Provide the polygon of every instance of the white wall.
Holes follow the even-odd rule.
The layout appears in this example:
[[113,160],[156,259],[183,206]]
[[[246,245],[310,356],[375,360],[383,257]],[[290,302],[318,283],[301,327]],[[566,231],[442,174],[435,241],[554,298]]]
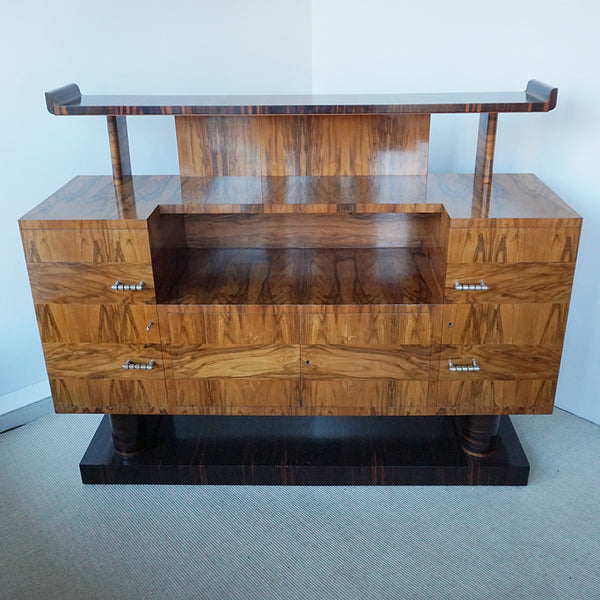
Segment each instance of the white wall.
[[[341,92],[483,91],[522,90],[531,77],[559,87],[558,107],[550,113],[499,116],[495,171],[534,172],[585,218],[556,400],[558,406],[600,423],[600,395],[597,377],[600,370],[600,214],[598,176],[600,128],[598,59],[599,55],[597,25],[600,21],[600,5],[590,0],[502,0],[492,3],[470,0],[422,0],[418,2],[339,0],[315,0],[312,7],[313,87],[314,93]],[[467,172],[473,170],[477,117],[440,115],[433,117],[430,170]]]
[[[497,171],[535,172],[585,218],[557,399],[558,405],[600,423],[600,397],[594,375],[600,364],[600,295],[598,258],[600,250],[600,203],[596,202],[595,166],[599,162],[600,116],[593,99],[600,97],[595,29],[600,11],[592,1],[526,0],[497,2],[428,0],[417,2],[337,0],[254,1],[223,0],[219,2],[135,0],[107,1],[101,6],[67,0],[50,3],[34,0],[24,3],[0,3],[0,22],[4,25],[0,45],[4,88],[0,98],[0,194],[4,216],[0,223],[0,276],[3,284],[0,296],[0,413],[3,395],[46,379],[16,220],[76,174],[110,173],[105,119],[101,117],[59,118],[46,113],[42,92],[73,81],[86,93],[275,93],[318,92],[379,92],[520,90],[531,76],[559,87],[559,107],[549,114],[500,115],[495,165]],[[477,119],[471,115],[434,116],[430,166],[433,171],[470,171],[473,167]],[[171,118],[128,119],[133,166],[135,173],[178,172]]]
[[[17,224],[17,219],[77,174],[110,174],[110,163],[105,117],[59,118],[46,112],[43,92],[74,81],[88,94],[123,93],[305,93],[311,90],[310,1],[302,0],[288,4],[272,0],[222,0],[218,2],[138,0],[106,1],[100,4],[69,0],[20,2],[0,2],[0,56],[3,87],[0,96],[0,197],[3,203],[0,236],[0,415],[9,401],[9,392],[43,381],[46,375]],[[167,117],[128,119],[133,169],[137,173],[178,173],[173,121]]]

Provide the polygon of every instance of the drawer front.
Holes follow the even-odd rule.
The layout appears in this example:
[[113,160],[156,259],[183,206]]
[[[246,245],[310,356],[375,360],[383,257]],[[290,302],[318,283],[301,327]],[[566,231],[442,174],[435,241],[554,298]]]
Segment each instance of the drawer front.
[[81,230],[74,229],[70,230],[22,230],[21,234],[27,263],[52,263],[71,262],[95,264],[116,263],[149,263],[151,259],[148,235],[145,230]]
[[[521,263],[519,264],[448,264],[446,276],[445,301],[451,303],[569,303],[574,271],[574,266],[570,264],[553,264]],[[457,289],[457,285],[486,287],[489,289]]]
[[50,378],[50,385],[55,408],[58,413],[97,413],[120,414],[155,414],[167,412],[167,397],[164,379],[154,379],[148,380],[132,379],[128,380],[116,379]]
[[360,347],[328,344],[330,345],[309,345],[301,347],[301,367],[302,377],[308,379],[334,379],[339,378],[362,379],[393,379],[419,381],[429,380],[429,373],[431,353],[431,346],[422,346],[412,345],[388,347]]
[[449,234],[448,255],[448,263],[514,263],[527,262],[574,263],[576,259],[580,232],[579,227],[555,228],[494,228],[472,229],[451,229]]
[[[29,274],[33,297],[36,304],[57,303],[75,303],[92,304],[115,303],[142,303],[151,304],[155,302],[154,282],[151,264],[95,265],[76,263],[40,263],[28,265]],[[144,284],[143,290],[113,290],[112,286],[118,281],[124,284],[137,284],[143,280]]]
[[283,379],[299,377],[300,373],[300,356],[299,345],[244,345],[240,346],[230,345],[179,345],[171,344],[165,351],[165,358],[171,362],[174,377],[183,379],[208,378],[265,379]]
[[547,344],[562,345],[567,321],[568,305],[564,304],[455,304],[443,306],[442,344]]
[[[441,347],[440,372],[440,380],[465,381],[488,379],[506,379],[510,380],[529,379],[557,379],[560,364],[561,352],[561,345],[521,345],[499,344],[484,344],[480,345],[445,345]],[[457,369],[453,370],[450,364],[450,360]],[[479,370],[473,364],[475,360]],[[460,370],[464,366],[469,370]]]
[[83,343],[124,343],[157,344],[161,342],[158,324],[158,316],[156,306],[150,305],[118,304],[40,304],[35,307],[42,342]]
[[[552,413],[556,388],[556,379],[530,379],[514,380],[478,379],[467,381],[440,381],[435,399],[438,410],[446,414],[466,415],[505,414],[548,414]],[[432,414],[437,412],[432,404]]]
[[173,400],[170,406],[172,411],[178,414],[218,415],[258,415],[289,416],[298,415],[300,386],[299,379],[270,379],[266,380],[256,379],[217,378],[215,379],[173,379],[167,381],[168,395]]
[[304,379],[302,385],[302,407],[299,414],[318,416],[397,416],[427,414],[426,407],[429,383],[425,381],[411,381],[392,379],[341,379]]
[[[45,342],[43,347],[49,378],[98,378],[132,380],[164,380],[164,370],[160,345],[150,344],[145,345],[135,344],[101,344],[83,343],[77,344]],[[126,369],[122,366],[129,360],[134,363],[147,365],[154,360],[154,367],[150,369]]]

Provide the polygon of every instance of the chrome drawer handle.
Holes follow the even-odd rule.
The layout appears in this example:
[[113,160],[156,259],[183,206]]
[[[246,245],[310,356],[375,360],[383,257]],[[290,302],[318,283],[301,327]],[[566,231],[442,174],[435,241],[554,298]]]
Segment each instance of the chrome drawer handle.
[[151,370],[155,367],[155,362],[156,361],[152,360],[148,363],[134,363],[131,359],[127,359],[125,363],[122,366],[122,368],[127,370],[131,369],[142,370]]
[[448,361],[448,370],[452,372],[476,372],[481,370],[480,366],[474,358],[471,365],[455,365],[453,361],[451,360]]
[[457,281],[454,285],[454,289],[458,291],[483,291],[490,290],[488,286],[483,280],[478,284],[462,284]]
[[111,289],[121,291],[139,291],[143,290],[145,286],[145,282],[141,281],[136,284],[124,284],[117,280],[111,287]]

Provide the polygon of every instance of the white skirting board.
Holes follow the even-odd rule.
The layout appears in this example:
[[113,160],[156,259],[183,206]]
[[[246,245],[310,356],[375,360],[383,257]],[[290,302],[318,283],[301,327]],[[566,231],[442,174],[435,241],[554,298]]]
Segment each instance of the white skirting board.
[[17,427],[52,412],[53,408],[48,381],[46,380],[30,386],[25,387],[0,397],[0,433],[7,430]]

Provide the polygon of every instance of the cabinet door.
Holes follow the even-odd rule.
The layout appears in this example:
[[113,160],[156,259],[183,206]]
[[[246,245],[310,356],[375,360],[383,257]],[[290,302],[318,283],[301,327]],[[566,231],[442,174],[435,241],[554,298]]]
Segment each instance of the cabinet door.
[[302,316],[301,339],[302,410],[304,414],[317,415],[397,415],[420,414],[425,411],[430,371],[432,325],[431,313],[428,306],[369,307],[309,307]]
[[272,306],[245,307],[201,306],[173,306],[159,306],[163,340],[164,355],[168,370],[167,376],[170,410],[176,413],[203,414],[220,414],[285,415],[296,414],[299,403],[300,376],[299,317],[293,310]]

